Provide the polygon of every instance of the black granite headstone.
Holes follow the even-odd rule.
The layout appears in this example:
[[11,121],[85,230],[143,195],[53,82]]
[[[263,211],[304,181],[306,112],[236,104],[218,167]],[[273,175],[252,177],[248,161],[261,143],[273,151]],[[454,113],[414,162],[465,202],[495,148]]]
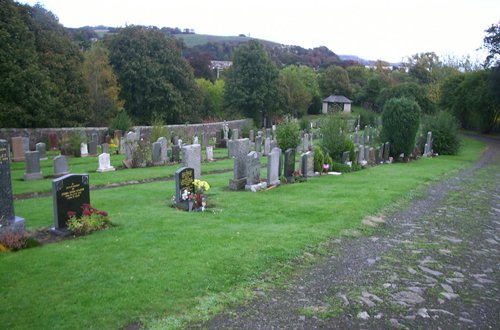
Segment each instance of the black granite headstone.
[[14,212],[13,197],[10,171],[9,146],[7,141],[0,139],[0,225],[7,227],[13,226],[14,229],[24,229],[24,219],[15,216]]
[[182,195],[185,190],[192,193],[193,192],[194,170],[193,168],[186,167],[182,167],[175,172],[175,180],[176,194],[175,196],[177,205],[185,205],[187,210],[188,206],[187,201],[182,200]]
[[295,149],[291,148],[285,151],[284,160],[284,176],[288,179],[293,177],[294,176],[295,168]]
[[69,174],[52,181],[53,206],[54,214],[54,225],[55,229],[67,229],[67,220],[69,219],[68,212],[75,212],[77,217],[82,217],[82,204],[90,204],[89,176],[86,174]]

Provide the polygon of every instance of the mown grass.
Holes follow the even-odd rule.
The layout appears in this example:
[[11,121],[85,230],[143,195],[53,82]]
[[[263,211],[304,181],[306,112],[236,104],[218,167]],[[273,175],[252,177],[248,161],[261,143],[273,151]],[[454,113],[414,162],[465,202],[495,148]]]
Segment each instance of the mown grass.
[[[116,227],[86,237],[0,255],[0,322],[5,329],[58,329],[119,328],[135,322],[162,328],[208,315],[228,301],[247,296],[252,285],[265,273],[270,274],[278,272],[289,262],[311,248],[350,229],[360,229],[360,222],[363,217],[389,207],[423,185],[471,164],[480,155],[483,144],[467,139],[460,155],[425,159],[407,164],[384,165],[341,176],[324,176],[258,193],[226,191],[231,172],[202,176],[213,186],[207,195],[214,208],[204,213],[190,213],[178,211],[170,207],[170,199],[174,192],[174,182],[166,181],[92,191],[91,198],[93,206],[108,212]],[[16,214],[24,217],[29,228],[50,227],[53,223],[51,197],[15,201]]]

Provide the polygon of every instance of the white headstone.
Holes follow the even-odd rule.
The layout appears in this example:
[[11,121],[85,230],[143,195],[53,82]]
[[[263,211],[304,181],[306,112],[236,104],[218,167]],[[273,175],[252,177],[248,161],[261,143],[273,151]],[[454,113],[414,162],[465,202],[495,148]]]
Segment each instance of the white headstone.
[[110,154],[106,153],[103,153],[98,156],[99,166],[96,172],[102,172],[115,171],[115,169],[110,163]]

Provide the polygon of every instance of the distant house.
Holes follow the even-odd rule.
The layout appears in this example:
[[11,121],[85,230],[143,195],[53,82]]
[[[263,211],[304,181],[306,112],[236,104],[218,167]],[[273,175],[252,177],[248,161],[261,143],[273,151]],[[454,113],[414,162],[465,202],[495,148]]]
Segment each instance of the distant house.
[[217,72],[217,78],[218,80],[220,76],[220,72],[225,70],[232,66],[232,61],[218,61],[212,60],[211,63],[211,69]]
[[342,95],[330,95],[330,96],[324,99],[323,101],[322,112],[323,114],[327,114],[328,112],[332,112],[332,110],[329,111],[330,108],[334,108],[332,109],[338,108],[342,110],[342,112],[346,113],[350,113],[351,111],[351,105],[353,101]]

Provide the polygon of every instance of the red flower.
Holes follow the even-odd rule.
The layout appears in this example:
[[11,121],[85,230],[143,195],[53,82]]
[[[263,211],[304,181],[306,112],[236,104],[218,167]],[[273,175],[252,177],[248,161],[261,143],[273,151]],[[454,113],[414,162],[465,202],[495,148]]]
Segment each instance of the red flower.
[[82,216],[90,216],[92,213],[90,211],[86,210],[85,209],[82,213]]
[[76,212],[70,211],[69,212],[68,210],[67,215],[69,218],[74,217],[76,216]]
[[107,217],[108,215],[108,213],[104,211],[99,211],[98,214],[102,216]]

